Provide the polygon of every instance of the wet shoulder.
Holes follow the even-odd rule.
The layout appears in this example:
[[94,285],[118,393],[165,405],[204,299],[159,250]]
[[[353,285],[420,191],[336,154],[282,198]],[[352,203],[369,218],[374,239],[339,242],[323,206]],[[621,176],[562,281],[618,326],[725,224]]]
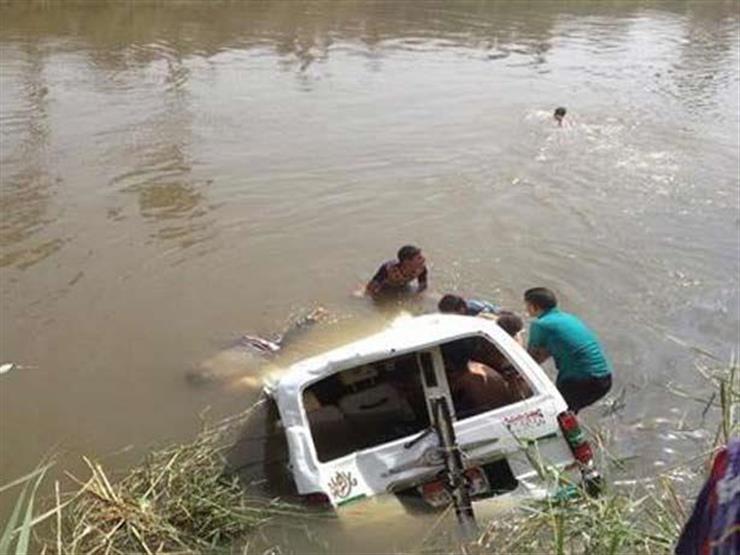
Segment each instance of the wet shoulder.
[[380,279],[385,279],[394,269],[396,264],[394,260],[389,260],[380,264],[374,275],[373,279],[379,280]]

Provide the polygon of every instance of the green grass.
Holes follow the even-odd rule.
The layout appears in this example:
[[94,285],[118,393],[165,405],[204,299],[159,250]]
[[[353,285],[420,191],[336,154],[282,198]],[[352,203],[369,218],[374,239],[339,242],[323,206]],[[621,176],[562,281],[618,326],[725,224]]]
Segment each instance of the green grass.
[[530,504],[518,511],[492,522],[479,540],[478,545],[488,553],[515,553],[538,554],[543,552],[561,554],[569,553],[602,554],[670,553],[674,543],[686,518],[685,505],[677,499],[669,481],[661,481],[660,488],[639,493],[635,492],[610,491],[595,499],[584,495],[561,502],[546,501]]
[[[23,486],[17,498],[10,516],[4,527],[0,540],[0,553],[5,554],[14,553],[18,555],[24,555],[28,552],[30,536],[35,523],[33,514],[37,491],[51,463],[39,467],[32,472],[10,483],[0,487],[0,493],[18,486]],[[21,513],[23,516],[21,521]]]
[[118,480],[111,480],[100,463],[83,457],[90,474],[84,481],[68,474],[76,488],[65,495],[60,494],[59,482],[55,482],[55,496],[51,503],[52,507],[42,514],[34,516],[35,495],[50,465],[45,465],[24,477],[0,488],[0,492],[23,486],[0,542],[0,553],[18,553],[28,553],[32,529],[35,533],[33,550],[59,554],[98,553],[114,554],[172,552],[198,553],[225,550],[249,537],[276,517],[284,524],[295,523],[297,528],[304,519],[315,517],[292,505],[275,500],[249,498],[237,476],[229,474],[224,456],[229,447],[232,434],[244,424],[254,408],[204,429],[191,443],[170,446],[153,452]]
[[287,519],[300,515],[300,510],[285,503],[248,498],[238,477],[227,473],[224,452],[229,446],[228,435],[242,425],[250,415],[251,410],[205,430],[191,443],[173,446],[154,452],[117,482],[112,483],[99,463],[84,459],[90,471],[89,480],[77,483],[80,488],[77,499],[66,512],[62,529],[59,533],[62,553],[84,553],[100,549],[106,553],[205,552],[227,547],[252,533],[275,517]]

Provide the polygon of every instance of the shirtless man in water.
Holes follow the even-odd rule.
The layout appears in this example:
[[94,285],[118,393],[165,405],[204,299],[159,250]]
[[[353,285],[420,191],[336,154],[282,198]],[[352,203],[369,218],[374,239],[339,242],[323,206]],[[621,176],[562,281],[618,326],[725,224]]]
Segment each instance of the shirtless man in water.
[[419,282],[415,292],[420,293],[427,289],[428,272],[426,266],[426,261],[419,248],[412,245],[407,245],[400,248],[397,254],[397,259],[383,263],[365,288],[365,294],[375,299],[398,296],[410,292],[409,286],[414,281]]
[[469,349],[469,345],[464,343],[448,347],[443,351],[453,403],[458,413],[458,417],[466,417],[514,403],[521,398],[516,386],[491,367],[472,358],[473,352]]
[[559,124],[557,125],[561,127],[563,126],[563,122],[566,115],[567,111],[565,107],[558,107],[554,112],[554,117],[555,121]]

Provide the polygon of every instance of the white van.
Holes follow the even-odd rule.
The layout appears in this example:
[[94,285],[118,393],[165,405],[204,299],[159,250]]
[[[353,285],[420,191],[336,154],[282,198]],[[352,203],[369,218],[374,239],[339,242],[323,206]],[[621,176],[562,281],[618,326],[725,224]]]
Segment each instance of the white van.
[[[293,365],[266,389],[287,444],[289,477],[298,494],[311,504],[323,504],[336,508],[351,502],[381,494],[393,494],[432,507],[446,506],[452,499],[443,479],[443,463],[437,435],[432,431],[432,398],[445,397],[451,410],[456,442],[462,452],[470,494],[475,500],[517,490],[534,490],[542,485],[533,457],[561,470],[578,469],[590,490],[600,483],[589,446],[559,392],[538,365],[519,344],[492,320],[476,317],[436,314],[416,317],[401,317],[384,331]],[[452,354],[462,351],[472,360],[482,363],[502,377],[501,395],[478,406],[463,406],[450,375]]]

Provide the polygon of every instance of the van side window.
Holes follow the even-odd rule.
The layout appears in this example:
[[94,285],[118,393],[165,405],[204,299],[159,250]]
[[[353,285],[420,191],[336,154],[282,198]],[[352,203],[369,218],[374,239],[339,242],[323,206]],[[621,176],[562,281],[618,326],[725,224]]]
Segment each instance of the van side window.
[[460,339],[443,345],[441,349],[457,419],[462,419],[518,402],[533,395],[531,387],[512,363],[493,343],[481,336]]
[[324,462],[338,458],[358,450],[369,448],[417,433],[429,426],[429,419],[416,354],[410,354],[356,367],[341,371],[310,386],[304,391],[303,400],[319,462]]

